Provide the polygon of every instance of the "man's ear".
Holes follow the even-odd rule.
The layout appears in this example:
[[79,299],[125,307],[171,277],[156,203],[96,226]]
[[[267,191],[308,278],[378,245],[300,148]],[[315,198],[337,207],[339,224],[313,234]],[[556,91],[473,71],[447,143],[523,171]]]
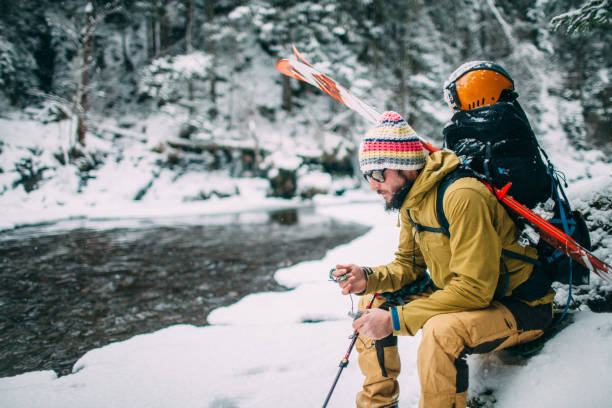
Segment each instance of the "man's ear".
[[401,173],[409,180],[413,181],[417,178],[420,173],[420,170],[402,170]]

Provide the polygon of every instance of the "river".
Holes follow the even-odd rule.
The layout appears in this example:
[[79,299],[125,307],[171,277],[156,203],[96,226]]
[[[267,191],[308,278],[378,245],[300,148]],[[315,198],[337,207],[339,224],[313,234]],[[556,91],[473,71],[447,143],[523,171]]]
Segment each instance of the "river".
[[336,220],[307,209],[188,218],[123,220],[75,220],[21,228],[0,232],[0,348],[2,352],[0,363],[0,378],[38,370],[54,370],[60,375],[69,375],[75,362],[89,350],[176,324],[207,325],[207,314],[215,308],[233,303],[249,293],[287,290],[273,280],[275,270],[303,261],[322,258],[328,249],[350,241],[366,232],[368,227]]

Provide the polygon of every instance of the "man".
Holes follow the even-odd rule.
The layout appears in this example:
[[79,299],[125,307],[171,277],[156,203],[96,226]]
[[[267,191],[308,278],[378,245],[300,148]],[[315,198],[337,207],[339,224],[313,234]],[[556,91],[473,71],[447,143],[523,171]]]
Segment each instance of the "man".
[[[360,367],[366,379],[356,401],[358,407],[396,407],[398,401],[400,364],[397,346],[397,335],[414,335],[422,328],[422,338],[418,353],[417,365],[421,386],[420,407],[434,408],[466,407],[469,374],[465,355],[472,353],[485,353],[536,339],[551,322],[554,292],[545,287],[544,296],[527,300],[516,296],[517,288],[528,280],[535,266],[532,262],[502,255],[502,249],[533,259],[538,258],[535,248],[518,246],[516,226],[494,195],[477,179],[469,177],[458,178],[447,187],[443,197],[443,210],[449,224],[449,236],[439,232],[436,210],[437,188],[443,179],[458,168],[460,161],[453,152],[441,151],[426,156],[416,135],[400,115],[394,112],[384,112],[375,127],[367,133],[360,147],[360,167],[371,189],[382,195],[387,210],[398,210],[401,228],[398,249],[391,264],[374,267],[365,267],[352,264],[337,266],[334,276],[348,278],[339,282],[343,294],[361,294],[360,309],[364,309],[375,293],[384,294],[352,326],[359,331],[361,340],[356,343]],[[476,77],[491,79],[487,75],[471,70]],[[455,88],[454,103],[458,103],[460,93]],[[494,103],[498,100],[493,96],[488,103]],[[478,84],[477,78],[467,84]],[[496,85],[507,88],[507,83]]]

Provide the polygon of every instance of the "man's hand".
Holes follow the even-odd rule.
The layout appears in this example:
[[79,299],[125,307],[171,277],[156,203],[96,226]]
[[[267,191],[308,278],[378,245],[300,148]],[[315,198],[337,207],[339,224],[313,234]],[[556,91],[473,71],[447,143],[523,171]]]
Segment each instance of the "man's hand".
[[340,279],[346,274],[346,279],[338,282],[338,283],[342,290],[342,294],[346,295],[350,293],[356,294],[361,293],[366,289],[367,282],[366,281],[365,274],[362,268],[353,264],[348,265],[336,265],[336,270],[332,274],[335,278]]
[[380,309],[369,309],[358,319],[353,322],[353,328],[359,332],[359,334],[372,339],[377,340],[383,339],[393,332],[391,317],[388,311]]

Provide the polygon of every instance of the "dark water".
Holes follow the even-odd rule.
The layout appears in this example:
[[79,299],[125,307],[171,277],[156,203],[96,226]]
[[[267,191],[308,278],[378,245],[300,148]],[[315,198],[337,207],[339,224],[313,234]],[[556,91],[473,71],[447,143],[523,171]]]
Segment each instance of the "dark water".
[[328,249],[349,241],[366,232],[366,226],[341,222],[304,211],[287,211],[278,213],[244,215],[223,218],[209,217],[185,224],[175,221],[170,225],[160,225],[161,220],[137,225],[108,227],[107,222],[100,225],[63,229],[56,225],[24,228],[0,233],[0,378],[35,370],[54,370],[61,375],[69,374],[76,360],[89,350],[139,334],[150,332],[175,324],[205,325],[208,313],[214,308],[232,303],[252,292],[285,290],[273,280],[273,274],[278,268],[311,259],[321,258]]

